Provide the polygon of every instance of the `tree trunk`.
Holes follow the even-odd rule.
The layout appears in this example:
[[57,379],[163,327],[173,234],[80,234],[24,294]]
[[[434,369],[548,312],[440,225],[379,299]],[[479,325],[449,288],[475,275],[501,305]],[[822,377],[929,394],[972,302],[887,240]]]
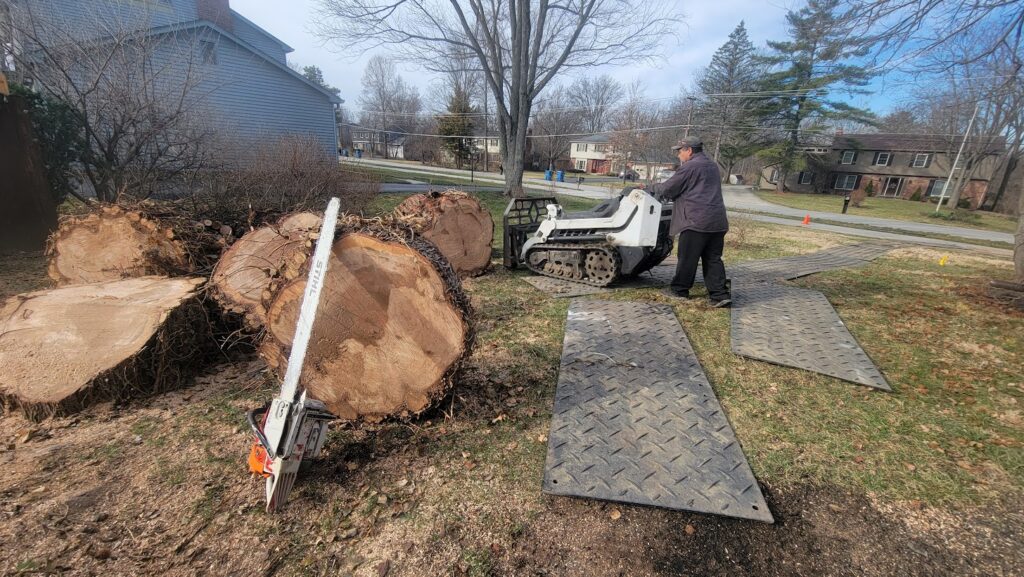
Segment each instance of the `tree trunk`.
[[95,208],[86,214],[64,218],[48,243],[49,266],[48,274],[59,286],[98,282],[151,275],[182,276],[193,274],[209,274],[222,250],[234,241],[233,228],[208,219],[194,220],[182,207],[175,205],[142,204],[128,209],[115,205],[106,205]]
[[494,227],[493,220],[488,210],[475,198],[463,192],[450,191],[442,193],[417,194],[406,199],[395,210],[395,214],[425,238],[435,244],[460,277],[475,276],[484,273],[490,264]]
[[265,302],[270,296],[269,291],[273,280],[288,274],[289,269],[295,271],[305,260],[320,227],[321,217],[313,213],[304,212],[290,215],[282,219],[278,223],[257,228],[241,237],[223,254],[213,272],[210,283],[212,297],[225,309],[242,315],[247,326],[254,330],[261,330],[266,324],[266,309]]
[[1013,257],[1016,276],[1019,282],[1024,283],[1024,194],[1021,194],[1018,203],[1018,224],[1015,236],[1015,243]]
[[[454,271],[436,247],[399,222],[374,222],[350,218],[342,221],[331,254],[321,299],[304,365],[302,381],[312,397],[326,403],[330,410],[343,419],[377,421],[390,416],[407,416],[420,413],[445,395],[473,343],[470,306]],[[267,309],[267,336],[260,354],[283,376],[306,281],[301,277],[278,285]]]
[[186,278],[143,277],[45,290],[11,297],[0,306],[0,390],[0,400],[19,408],[30,418],[37,420],[58,414],[73,412],[100,400],[122,400],[179,388],[219,353],[198,290],[204,279]]

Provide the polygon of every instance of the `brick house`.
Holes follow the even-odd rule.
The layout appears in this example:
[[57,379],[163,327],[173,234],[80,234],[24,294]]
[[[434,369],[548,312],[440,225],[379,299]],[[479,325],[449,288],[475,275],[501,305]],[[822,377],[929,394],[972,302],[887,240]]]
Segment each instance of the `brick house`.
[[607,135],[596,134],[573,140],[570,144],[570,160],[572,168],[590,173],[604,174],[613,171],[612,161],[610,158],[611,146]]
[[[840,134],[835,136],[830,147],[805,150],[807,165],[805,170],[786,176],[785,189],[789,191],[847,194],[855,190],[865,190],[870,182],[875,197],[910,199],[916,195],[922,199],[940,196],[962,137],[945,138],[910,134]],[[1004,152],[1005,142],[1001,137],[982,141],[969,139],[961,163],[954,173],[954,179],[965,169],[968,179],[960,198],[969,200],[971,208],[977,208],[982,202],[997,168],[1000,155]],[[762,171],[761,188],[775,188],[779,177],[777,168],[770,166]]]

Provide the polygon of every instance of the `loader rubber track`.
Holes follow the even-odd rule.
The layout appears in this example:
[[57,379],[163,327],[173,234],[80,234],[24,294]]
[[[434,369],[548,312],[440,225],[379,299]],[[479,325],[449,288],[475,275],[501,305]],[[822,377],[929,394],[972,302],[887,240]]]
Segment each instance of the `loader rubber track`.
[[[535,245],[526,256],[525,263],[530,270],[541,275],[601,287],[608,286],[621,277],[621,258],[615,247],[602,243],[545,243]],[[576,253],[576,263],[555,262],[542,257],[542,253]]]

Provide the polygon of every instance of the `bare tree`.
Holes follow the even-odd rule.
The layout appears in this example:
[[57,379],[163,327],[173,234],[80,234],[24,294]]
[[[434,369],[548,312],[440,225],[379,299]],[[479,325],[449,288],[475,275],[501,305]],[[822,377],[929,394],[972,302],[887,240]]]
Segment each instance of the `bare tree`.
[[674,22],[666,4],[628,0],[580,0],[569,3],[552,3],[546,0],[320,0],[322,15],[319,31],[322,37],[343,44],[346,48],[386,46],[434,71],[452,46],[474,53],[474,68],[481,70],[494,101],[508,194],[521,195],[528,128],[533,103],[559,72],[604,64],[633,63],[654,53],[658,43],[650,41],[672,33]]
[[579,132],[587,120],[582,118],[579,111],[571,107],[571,101],[565,88],[557,87],[536,104],[533,125],[533,150],[544,162],[548,169],[554,169],[556,161],[569,151],[572,135]]
[[[360,122],[373,130],[375,141],[381,144],[382,152],[385,158],[389,157],[389,135],[394,131],[412,132],[418,123],[418,117],[422,106],[417,89],[408,86],[398,73],[394,59],[383,55],[376,55],[369,60],[364,70],[362,81],[363,88],[359,100],[361,108]],[[371,145],[371,155],[375,149]]]
[[[78,163],[83,178],[101,201],[115,201],[123,195],[144,198],[195,173],[209,163],[211,131],[202,124],[203,96],[201,68],[204,45],[189,31],[149,34],[149,13],[138,12],[119,17],[100,9],[75,23],[35,14],[31,3],[24,3],[10,11],[11,30],[17,46],[11,53],[17,72],[13,77],[67,104],[75,116],[84,143]],[[102,36],[88,36],[102,29]]]
[[568,93],[573,107],[577,109],[583,123],[583,130],[590,133],[602,132],[606,129],[617,105],[624,99],[625,92],[621,84],[609,75],[605,74],[595,78],[583,77],[576,80],[571,86]]
[[629,89],[629,95],[625,103],[616,112],[612,125],[614,131],[610,137],[611,156],[616,162],[626,166],[644,166],[648,181],[652,180],[654,164],[672,163],[674,157],[670,148],[679,136],[675,130],[658,129],[667,122],[669,112],[664,107],[653,103],[644,97],[646,90],[642,83],[636,82]]

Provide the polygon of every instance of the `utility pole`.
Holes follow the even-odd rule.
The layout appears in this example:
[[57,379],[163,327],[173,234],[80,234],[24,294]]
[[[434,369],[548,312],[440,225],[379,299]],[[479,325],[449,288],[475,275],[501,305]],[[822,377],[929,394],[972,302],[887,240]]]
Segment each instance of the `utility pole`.
[[690,126],[691,126],[694,107],[695,100],[697,99],[693,96],[688,96],[687,98],[690,102],[688,113],[687,122],[684,131],[684,138],[689,136]]
[[937,204],[935,213],[938,214],[942,205],[945,200],[950,181],[953,179],[954,172],[960,162],[961,156],[967,141],[971,133],[975,119],[979,111],[980,103],[976,103],[974,111],[968,125],[967,130],[962,141],[954,161],[950,169],[949,175],[945,182]]

